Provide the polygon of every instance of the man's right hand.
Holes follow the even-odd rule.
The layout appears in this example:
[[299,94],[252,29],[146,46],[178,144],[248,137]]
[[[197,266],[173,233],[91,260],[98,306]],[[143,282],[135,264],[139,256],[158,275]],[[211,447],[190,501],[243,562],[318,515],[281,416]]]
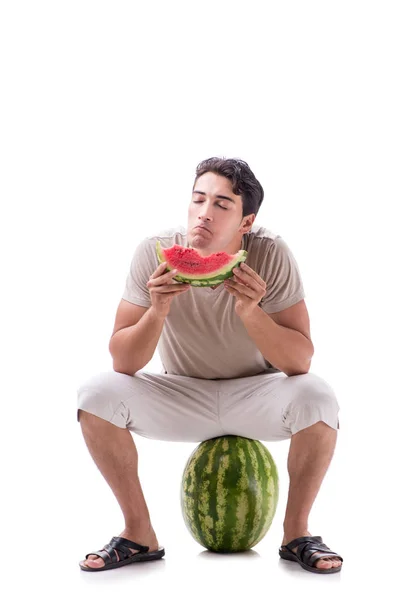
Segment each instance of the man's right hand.
[[173,298],[177,295],[183,293],[190,288],[190,284],[185,284],[178,282],[172,283],[173,278],[177,271],[166,271],[166,263],[161,263],[151,276],[149,280],[146,284],[150,291],[150,296],[153,308],[158,316],[164,317],[168,315]]

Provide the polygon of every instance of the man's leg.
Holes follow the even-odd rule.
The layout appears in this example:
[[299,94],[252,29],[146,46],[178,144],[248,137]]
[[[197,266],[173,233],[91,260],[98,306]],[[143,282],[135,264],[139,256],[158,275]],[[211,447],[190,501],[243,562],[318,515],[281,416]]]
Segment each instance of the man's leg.
[[[150,552],[159,548],[138,477],[138,455],[132,436],[133,432],[151,439],[167,441],[195,442],[215,437],[220,434],[221,428],[215,412],[215,381],[174,375],[139,372],[132,376],[114,371],[100,372],[82,383],[78,391],[78,417],[87,446],[96,464],[112,490],[122,510],[125,521],[125,529],[119,536],[149,547]],[[97,568],[104,565],[103,560],[92,555],[86,566]]]
[[[282,545],[289,543],[293,539],[304,536],[312,535],[308,530],[308,519],[310,511],[332,459],[337,439],[337,431],[321,420],[313,425],[299,431],[291,437],[291,442],[288,457],[288,469],[290,481],[287,505],[284,523],[284,535]],[[317,568],[330,568],[340,566],[341,560],[332,558],[319,560],[313,565]]]
[[[288,457],[288,469],[290,480],[287,506],[284,521],[284,529],[283,546],[298,537],[312,536],[308,529],[308,518],[310,511],[332,458],[337,439],[338,417],[339,405],[334,390],[324,379],[313,373],[308,373],[288,377],[281,373],[276,374],[263,374],[256,376],[219,382],[221,400],[220,409],[220,419],[224,430],[232,434],[268,442],[291,439]],[[341,561],[332,559],[328,561],[319,560],[313,565],[317,568],[329,568],[340,565]]]
[[[158,542],[151,524],[149,513],[138,476],[138,454],[130,431],[117,426],[97,416],[79,409],[79,419],[86,444],[95,463],[111,488],[122,510],[125,521],[125,527],[119,536],[149,547],[149,552],[159,549]],[[82,562],[84,566],[95,568],[104,566],[104,560],[92,554],[88,559]],[[138,551],[131,550],[132,554]]]

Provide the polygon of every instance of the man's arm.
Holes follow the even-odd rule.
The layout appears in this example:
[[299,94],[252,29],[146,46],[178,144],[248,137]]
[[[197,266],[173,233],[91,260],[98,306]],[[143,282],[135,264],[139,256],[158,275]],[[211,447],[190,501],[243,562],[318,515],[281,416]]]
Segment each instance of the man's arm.
[[252,312],[242,317],[242,321],[248,333],[266,360],[274,366],[289,376],[308,373],[314,351],[313,342],[299,331],[278,324],[261,308],[258,305]]
[[152,305],[144,314],[136,324],[121,329],[112,335],[109,345],[109,350],[113,359],[113,367],[114,371],[129,375],[133,375],[147,364],[152,359],[160,337],[163,328],[165,317],[161,317],[156,314]]

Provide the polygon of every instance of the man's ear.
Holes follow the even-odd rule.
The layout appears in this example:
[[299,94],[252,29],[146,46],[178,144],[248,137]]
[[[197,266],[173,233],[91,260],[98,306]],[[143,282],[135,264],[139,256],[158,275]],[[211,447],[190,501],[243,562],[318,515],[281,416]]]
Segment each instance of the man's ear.
[[255,219],[255,214],[250,214],[252,215],[247,215],[243,221],[242,225],[239,232],[246,233],[251,230],[251,228]]

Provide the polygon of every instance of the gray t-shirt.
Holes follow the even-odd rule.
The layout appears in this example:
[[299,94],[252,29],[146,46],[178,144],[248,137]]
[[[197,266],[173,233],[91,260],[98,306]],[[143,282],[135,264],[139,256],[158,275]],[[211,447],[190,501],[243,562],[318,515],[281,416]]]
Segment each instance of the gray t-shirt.
[[[173,299],[169,313],[165,319],[163,329],[157,346],[163,367],[162,373],[209,379],[239,378],[264,373],[275,373],[281,371],[266,361],[249,335],[243,323],[234,308],[236,300],[221,284],[214,289],[207,287],[193,287]],[[266,283],[266,293],[258,305],[267,313],[281,311],[297,303],[305,297],[302,281],[297,262],[283,238],[260,226],[253,225],[252,230],[243,235],[241,248],[248,251],[246,262]],[[162,247],[167,248],[175,244],[188,247],[186,227],[181,226],[163,230],[155,235],[144,238],[137,246],[132,259],[122,299],[146,308],[151,306],[150,294],[146,283],[159,264],[156,253],[156,241],[160,240]]]

